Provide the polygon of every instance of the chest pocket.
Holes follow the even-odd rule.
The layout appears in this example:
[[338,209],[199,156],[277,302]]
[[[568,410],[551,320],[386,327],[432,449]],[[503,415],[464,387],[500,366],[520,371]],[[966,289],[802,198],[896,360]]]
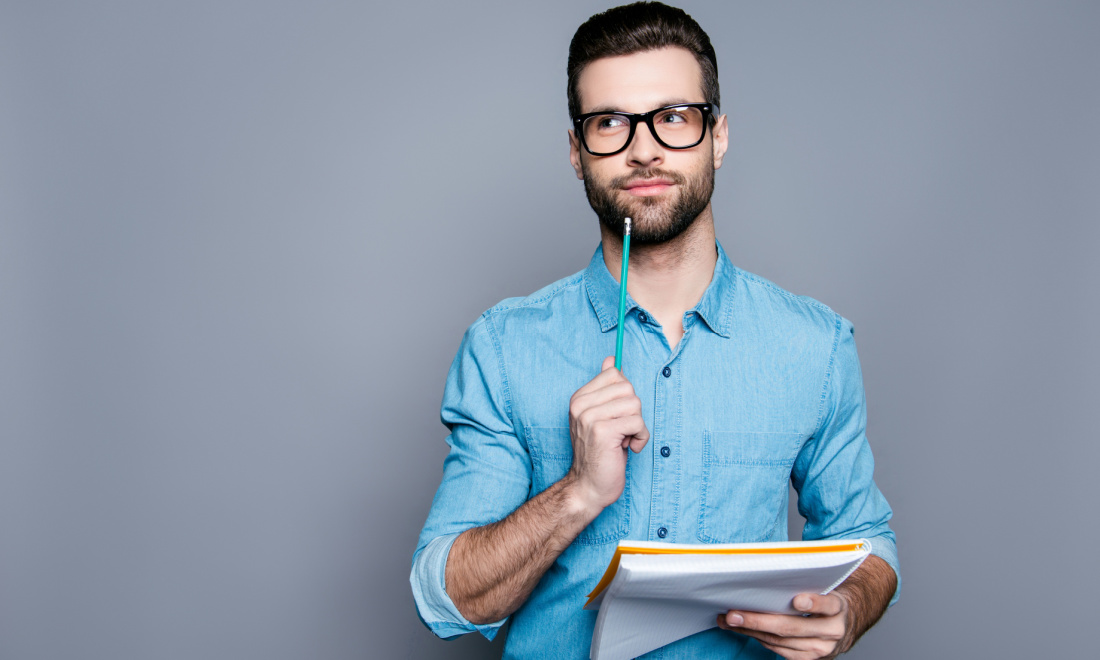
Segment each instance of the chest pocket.
[[712,543],[783,541],[787,538],[777,538],[781,522],[786,522],[788,486],[792,468],[802,441],[801,433],[755,433],[706,431],[703,438],[701,507],[698,536],[701,541]]
[[[532,483],[530,496],[533,497],[564,477],[572,465],[573,455],[569,429],[565,427],[525,427],[532,464]],[[594,545],[615,542],[625,537],[629,530],[629,505],[631,472],[629,460],[626,470],[626,487],[618,500],[603,510],[580,534],[574,542],[583,545]]]

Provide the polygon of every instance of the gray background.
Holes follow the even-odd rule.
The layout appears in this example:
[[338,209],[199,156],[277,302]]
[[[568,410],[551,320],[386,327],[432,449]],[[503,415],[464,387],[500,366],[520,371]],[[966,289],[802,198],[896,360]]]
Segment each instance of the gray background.
[[[285,2],[7,2],[0,6],[0,658],[480,658],[500,652],[479,638],[439,642],[416,619],[407,580],[410,556],[440,475],[445,433],[437,418],[444,377],[464,328],[501,297],[524,294],[584,267],[597,241],[596,223],[567,162],[564,65],[571,32],[605,3]],[[719,237],[736,263],[794,291],[816,297],[854,321],[865,375],[878,482],[894,506],[905,584],[902,599],[850,658],[1087,656],[1098,582],[1095,498],[1098,244],[1100,240],[1100,5],[1090,2],[987,2],[684,3],[715,42],[732,146],[714,200]]]

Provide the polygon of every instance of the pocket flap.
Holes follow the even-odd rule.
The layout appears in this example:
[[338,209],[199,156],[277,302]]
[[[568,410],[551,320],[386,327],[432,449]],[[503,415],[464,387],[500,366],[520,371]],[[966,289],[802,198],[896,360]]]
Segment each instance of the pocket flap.
[[803,441],[800,433],[783,432],[739,432],[705,431],[703,441],[703,455],[704,463],[710,465],[730,465],[791,468]]

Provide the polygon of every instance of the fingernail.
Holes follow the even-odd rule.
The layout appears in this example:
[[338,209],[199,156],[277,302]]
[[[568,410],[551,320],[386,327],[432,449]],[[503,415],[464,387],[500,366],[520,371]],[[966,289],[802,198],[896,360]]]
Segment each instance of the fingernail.
[[744,622],[744,618],[739,614],[733,613],[727,614],[727,623],[732,626],[741,626]]
[[803,596],[796,598],[795,607],[800,610],[807,610],[811,609],[813,605],[812,601],[809,597]]

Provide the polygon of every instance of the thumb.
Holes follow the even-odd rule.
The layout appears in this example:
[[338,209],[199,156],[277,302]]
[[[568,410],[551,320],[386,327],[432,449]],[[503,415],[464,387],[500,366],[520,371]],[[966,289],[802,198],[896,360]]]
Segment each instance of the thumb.
[[601,372],[609,369],[614,367],[615,357],[613,356],[608,356],[603,360],[601,368]]

